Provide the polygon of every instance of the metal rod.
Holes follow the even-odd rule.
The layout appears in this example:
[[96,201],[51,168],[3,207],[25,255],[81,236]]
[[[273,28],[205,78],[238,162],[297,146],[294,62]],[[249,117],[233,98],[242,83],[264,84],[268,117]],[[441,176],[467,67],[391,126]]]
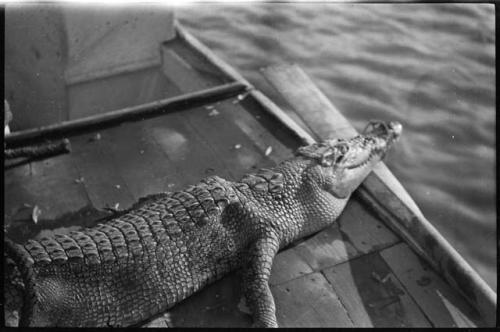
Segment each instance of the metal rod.
[[12,159],[25,157],[28,158],[46,158],[57,155],[65,153],[69,153],[71,150],[71,145],[69,139],[63,139],[63,140],[54,142],[50,142],[42,144],[31,146],[25,146],[13,149],[4,149],[4,159]]
[[248,85],[240,82],[234,82],[215,87],[160,100],[152,102],[105,113],[51,125],[15,132],[5,136],[5,143],[10,148],[35,143],[41,140],[58,138],[88,131],[94,130],[98,128],[113,126],[121,122],[139,120],[156,116],[170,112],[188,109],[230,98],[245,92],[249,89]]

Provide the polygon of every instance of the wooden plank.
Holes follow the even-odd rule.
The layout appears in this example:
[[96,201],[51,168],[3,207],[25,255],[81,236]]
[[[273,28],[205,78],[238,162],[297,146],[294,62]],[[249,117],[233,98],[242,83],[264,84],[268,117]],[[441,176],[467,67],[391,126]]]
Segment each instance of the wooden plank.
[[202,80],[212,85],[218,85],[230,82],[237,81],[250,86],[249,82],[244,82],[229,76],[222,70],[207,59],[204,55],[187,43],[178,34],[177,38],[163,44],[168,46],[184,62],[189,64],[189,67],[194,71],[202,76]]
[[8,193],[4,198],[6,213],[12,214],[24,204],[28,204],[32,206],[36,205],[43,211],[39,218],[49,220],[56,219],[66,213],[80,209],[90,204],[89,200],[84,189],[74,180],[80,177],[71,160],[71,154],[66,154],[47,159],[5,171],[5,192]]
[[7,217],[4,227],[5,231],[5,236],[17,243],[24,243],[30,239],[45,237],[52,237],[56,234],[67,234],[72,231],[78,231],[85,227],[92,227],[96,225],[97,221],[110,216],[110,212],[98,210],[89,205],[87,205],[78,210],[65,213],[56,219],[43,219],[43,214],[35,225],[31,220],[32,206],[21,212],[14,217],[25,215],[22,219],[9,222]]
[[403,243],[381,251],[381,255],[397,277],[430,320],[435,327],[464,327],[489,326],[481,318],[478,312],[462,297],[456,292],[428,265],[421,261],[415,253],[411,250],[407,244]]
[[[399,182],[383,163],[379,163],[358,190],[360,197],[384,219],[388,226],[410,244],[414,250],[428,261],[452,285],[480,310],[482,315],[490,325],[494,325],[496,321],[496,294],[469,264],[458,253],[422,214],[413,200]],[[311,129],[317,130],[318,136],[324,138],[330,135],[332,131],[341,131],[340,135],[355,134],[355,130],[332,104],[328,100],[297,65],[288,65],[264,69],[264,74],[271,84],[277,88],[301,116]],[[283,121],[288,121],[286,116]],[[386,204],[390,205],[388,210]]]
[[[262,69],[264,76],[286,99],[292,107],[310,128],[311,132],[315,133],[317,139],[326,139],[336,137],[341,128],[345,130],[345,135],[351,136],[355,136],[356,133],[352,126],[345,118],[336,116],[336,112],[325,112],[334,107],[327,98],[314,84],[310,79],[298,66],[285,64],[269,67]],[[335,124],[334,128],[331,124]]]
[[284,250],[277,254],[275,258],[274,258],[271,275],[269,282],[270,285],[278,285],[300,277],[309,274],[313,272],[313,271],[306,261],[299,255],[293,247]]
[[366,254],[388,247],[400,241],[399,237],[394,234],[383,222],[381,219],[371,214],[362,203],[356,194],[349,202],[343,213],[345,217],[340,219],[340,231],[344,237],[348,239],[350,243],[359,253]]
[[169,326],[169,315],[170,314],[166,313],[162,315],[150,321],[149,321],[140,327],[151,328],[168,328]]
[[216,74],[210,75],[210,70],[207,75],[201,70],[196,68],[206,63],[199,59],[190,59],[188,55],[192,55],[193,51],[180,49],[182,46],[177,39],[170,42],[162,44],[161,49],[162,70],[165,76],[170,78],[174,78],[174,81],[177,86],[183,87],[183,91],[188,92],[204,89],[226,83],[228,81],[221,80],[220,73],[218,78]]
[[98,209],[102,209],[105,207],[111,207],[121,209],[126,209],[135,203],[134,196],[130,193],[124,180],[116,170],[117,168],[112,157],[112,153],[109,149],[109,145],[97,138],[102,137],[102,133],[93,133],[72,137],[71,140],[73,149],[71,157],[75,165],[79,171],[80,177],[77,181],[84,187],[93,206]]
[[231,180],[237,180],[250,171],[265,167],[271,167],[276,164],[259,149],[249,137],[223,115],[226,112],[234,112],[231,101],[224,101],[218,106],[218,110],[223,116],[210,117],[208,110],[200,109],[195,110],[184,116],[185,121],[195,128],[202,139],[210,145],[215,156],[223,161],[232,176]]
[[[294,149],[291,148],[283,143],[275,134],[276,129],[272,131],[266,129],[256,116],[253,115],[239,102],[233,100],[232,111],[229,110],[230,107],[228,103],[224,103],[222,110],[227,106],[228,111],[221,112],[220,116],[235,124],[245,135],[249,137],[257,149],[258,148],[264,154],[268,151],[268,158],[277,164],[294,156]],[[213,109],[219,110],[218,103]]]
[[[320,274],[309,275],[312,271],[300,258],[293,254],[293,248],[279,253],[275,260],[270,284],[276,286],[272,288],[278,310],[278,319],[281,326],[353,326],[346,320],[345,313],[338,301],[330,291],[331,288]],[[171,327],[248,327],[251,323],[251,318],[245,307],[241,291],[241,279],[237,273],[232,273],[221,280],[207,287],[169,310],[168,314],[163,314],[147,326],[164,326],[165,322]],[[300,320],[292,319],[299,317],[291,314],[300,310]],[[306,298],[306,303],[302,302],[302,298]],[[301,305],[308,308],[299,308]]]
[[175,96],[172,92],[167,81],[163,75],[159,65],[157,66],[122,74],[72,85],[67,87],[67,97],[69,104],[69,120],[85,117],[138,105]]
[[[198,130],[203,130],[203,127],[195,130],[186,121],[187,114],[172,114],[167,117],[157,119],[149,128],[147,135],[153,139],[167,156],[172,166],[176,168],[180,178],[175,181],[180,185],[185,186],[196,183],[207,176],[212,175],[217,175],[226,178],[231,178],[231,173],[224,160],[215,156],[210,145],[203,139],[199,135]],[[189,110],[189,114],[197,110]]]
[[[239,114],[235,115],[235,105],[233,100],[225,100],[210,105],[210,107],[192,109],[188,112],[183,113],[183,120],[186,125],[191,127],[193,131],[197,133],[204,142],[209,145],[212,152],[218,159],[223,160],[226,167],[231,174],[230,179],[236,180],[252,169],[257,169],[263,167],[272,167],[275,163],[263,153],[247,135],[234,124],[233,117],[239,117]],[[198,73],[190,73],[191,77],[195,80],[191,84],[182,80],[173,82],[183,93],[199,88],[199,83],[194,82],[203,82],[203,77]],[[215,108],[217,115],[210,115]],[[239,111],[246,112],[245,110],[240,108]]]
[[[195,109],[183,114],[183,118],[188,125],[202,137],[204,142],[208,142],[211,150],[218,159],[224,160],[228,170],[232,173],[231,179],[236,180],[253,168],[269,167],[274,166],[275,162],[266,156],[261,144],[260,146],[234,124],[234,120],[240,117],[247,112],[240,107],[235,109],[237,102],[233,101],[221,101],[204,109]],[[180,45],[175,46],[170,43],[162,46],[162,56],[164,63],[164,71],[166,75],[171,75],[172,67],[176,68],[175,75],[184,77],[173,82],[183,94],[218,83],[217,79],[212,77],[206,78],[207,74],[192,70],[198,64],[186,62],[186,49],[182,57],[174,52],[179,49]],[[216,115],[209,115],[214,113],[214,109]]]
[[271,289],[275,299],[277,320],[280,327],[352,327],[354,326],[345,309],[331,286],[321,273],[313,273],[276,286],[272,286]]
[[[300,243],[294,248],[299,255],[306,261],[311,268],[315,271],[344,262],[352,258],[356,257],[361,254],[356,250],[345,236],[340,232],[338,224],[334,224],[318,233],[312,237],[305,241]],[[339,219],[343,219],[342,215]]]
[[413,300],[408,294],[378,253],[373,253],[349,261],[324,270],[323,273],[330,282],[344,305],[347,309],[349,316],[357,327],[431,327],[430,323]]
[[289,136],[291,136],[303,145],[307,145],[311,144],[315,142],[314,138],[305,130],[301,127],[289,116],[271,100],[265,95],[261,92],[257,90],[250,90],[248,99],[259,105],[266,112],[269,117],[273,119],[274,125],[278,127],[285,128]]
[[351,199],[348,203],[342,214],[334,225],[324,230],[298,245],[295,249],[315,271],[323,269],[330,266],[333,266],[364,254],[370,253],[392,245],[398,242],[399,238],[392,233],[381,221],[375,218],[355,199]]
[[249,327],[252,321],[250,315],[240,310],[242,307],[241,279],[237,273],[231,273],[222,279],[208,286],[196,294],[188,298],[169,310],[168,319],[170,327]]
[[[93,210],[84,186],[74,181],[81,177],[73,162],[71,154],[67,154],[36,162],[5,171],[4,201],[5,233],[10,239],[19,243],[23,243],[30,238],[36,237],[43,232],[49,232],[60,230],[80,228],[90,218],[97,218],[105,216]],[[35,205],[40,211],[36,223],[32,220],[32,215]]]
[[[148,137],[149,128],[154,119],[124,124],[101,132],[101,144],[107,145],[106,149],[110,152],[117,172],[125,182],[127,190],[132,194],[135,200],[147,195],[178,188],[179,182],[182,178],[161,149],[155,141]],[[118,189],[123,190],[114,184],[110,183],[109,185],[114,186]]]
[[[478,309],[488,326],[494,326],[496,322],[496,294],[467,262],[435,228],[426,218],[416,216],[407,206],[400,204],[394,197],[387,199],[388,193],[383,183],[377,178],[367,179],[370,190],[366,190],[368,185],[360,188],[359,192],[367,206],[374,210],[387,224],[393,230],[398,233],[413,250],[422,257],[453,287],[457,290],[471,303]],[[380,204],[381,199],[385,204]]]

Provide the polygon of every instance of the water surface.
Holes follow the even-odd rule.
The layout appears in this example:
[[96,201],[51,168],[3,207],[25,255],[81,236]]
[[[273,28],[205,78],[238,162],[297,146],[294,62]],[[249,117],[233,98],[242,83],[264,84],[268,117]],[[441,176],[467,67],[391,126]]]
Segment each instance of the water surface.
[[188,29],[265,93],[271,96],[275,93],[259,74],[259,68],[286,61],[298,63],[330,99],[358,129],[362,129],[369,119],[398,120],[406,129],[399,145],[386,161],[389,167],[408,190],[428,219],[477,270],[496,291],[496,236],[495,55],[494,6],[485,4],[288,4],[201,4],[177,8],[177,17]]

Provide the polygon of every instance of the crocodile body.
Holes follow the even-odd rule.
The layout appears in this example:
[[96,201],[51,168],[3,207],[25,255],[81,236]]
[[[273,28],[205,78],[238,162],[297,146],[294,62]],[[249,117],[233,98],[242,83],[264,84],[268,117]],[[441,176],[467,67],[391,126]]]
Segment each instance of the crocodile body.
[[401,126],[396,123],[377,123],[367,132],[350,140],[332,140],[298,149],[296,157],[270,169],[262,169],[256,173],[246,175],[238,182],[227,181],[216,176],[209,177],[182,191],[157,194],[135,206],[111,220],[93,227],[63,235],[28,241],[22,245],[6,241],[7,278],[6,293],[17,300],[10,300],[6,307],[17,307],[20,312],[20,325],[31,326],[129,326],[142,322],[167,309],[238,267],[243,270],[243,289],[256,326],[277,326],[274,303],[268,284],[273,259],[278,250],[295,240],[318,231],[331,224],[341,213],[351,193],[383,156],[393,141],[399,137]]

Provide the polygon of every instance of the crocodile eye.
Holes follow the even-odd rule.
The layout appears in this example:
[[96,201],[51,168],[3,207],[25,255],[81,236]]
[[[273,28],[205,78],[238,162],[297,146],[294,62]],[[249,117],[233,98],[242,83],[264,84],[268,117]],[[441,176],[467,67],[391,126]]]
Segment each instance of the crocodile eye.
[[331,166],[332,162],[332,159],[330,158],[334,153],[334,152],[330,150],[326,152],[321,156],[320,162],[323,166],[327,167]]
[[340,155],[335,159],[335,163],[337,164],[344,160],[344,155]]
[[346,144],[341,144],[339,145],[338,145],[336,150],[342,155],[344,155],[348,152],[349,148],[350,147]]

